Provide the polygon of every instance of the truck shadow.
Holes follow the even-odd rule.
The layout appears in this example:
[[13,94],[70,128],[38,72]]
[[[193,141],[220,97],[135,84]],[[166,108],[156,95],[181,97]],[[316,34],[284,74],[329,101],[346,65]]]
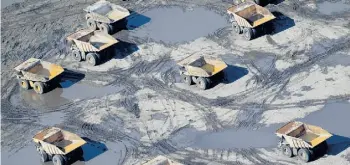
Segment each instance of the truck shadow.
[[81,147],[83,151],[83,161],[88,161],[94,158],[107,151],[108,149],[105,144],[102,143],[97,141],[92,140],[86,137],[82,137],[87,143],[85,144]]
[[350,148],[350,138],[334,134],[333,135],[331,138],[327,139],[328,149],[328,155],[337,155],[348,148],[349,146]]
[[277,5],[285,1],[286,0],[272,0],[272,1],[266,4],[263,5],[265,6],[269,4],[272,4]]
[[127,20],[126,30],[133,30],[140,27],[149,22],[150,22],[151,18],[148,17],[134,11],[130,11],[130,15],[126,18]]
[[150,22],[151,18],[148,17],[138,13],[134,11],[130,11],[130,15],[127,17],[112,24],[113,30],[112,28],[111,34],[115,34],[123,30],[133,30],[140,27],[145,24],[149,22]]
[[243,77],[249,73],[248,69],[242,67],[230,65],[228,65],[226,69],[219,73],[215,75],[211,78],[212,82],[210,86],[211,89],[220,83],[229,84],[234,82]]
[[295,26],[295,21],[289,17],[280,12],[276,11],[272,12],[272,13],[276,18],[271,23],[267,25],[267,34],[273,34],[271,35],[277,34],[286,30],[294,26]]
[[224,71],[224,83],[228,84],[231,83],[232,83],[243,77],[249,73],[248,69],[246,68],[241,67],[237,66],[229,65],[228,66]]
[[60,76],[60,80],[58,86],[60,88],[68,88],[78,82],[85,78],[85,74],[75,71],[67,69],[65,69],[63,73]]
[[119,42],[114,45],[104,52],[102,53],[104,54],[102,57],[99,65],[103,64],[112,59],[122,59],[126,57],[139,50],[138,46],[136,44],[123,41],[119,40]]

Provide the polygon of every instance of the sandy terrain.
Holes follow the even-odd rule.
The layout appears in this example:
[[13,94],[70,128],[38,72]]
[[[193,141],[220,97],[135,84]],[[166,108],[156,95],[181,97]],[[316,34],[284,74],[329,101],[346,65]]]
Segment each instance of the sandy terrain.
[[[292,120],[298,120],[323,127],[335,135],[328,141],[329,150],[326,155],[309,163],[310,165],[350,164],[350,132],[348,128],[350,111],[350,3],[346,0],[338,0],[334,2],[307,0],[292,0],[273,3],[267,6],[278,18],[273,21],[274,33],[248,41],[233,32],[226,11],[231,2],[214,0],[183,1],[179,0],[169,1],[164,0],[112,1],[136,12],[128,20],[128,29],[112,35],[123,42],[116,46],[115,56],[98,66],[93,67],[73,61],[63,42],[65,37],[76,30],[85,27],[84,13],[82,9],[94,2],[90,0],[25,0],[2,8],[1,47],[1,165],[41,164],[31,139],[37,131],[49,126],[57,126],[90,139],[87,145],[83,146],[85,161],[77,161],[73,165],[120,164],[140,164],[160,154],[186,164],[303,164],[295,158],[285,158],[277,148],[278,139],[274,134],[275,130]],[[67,71],[62,77],[61,87],[42,95],[20,89],[13,74],[13,67],[31,57],[40,58],[63,66]],[[222,58],[229,66],[225,71],[225,80],[205,91],[181,83],[176,61],[191,55],[206,55]]]

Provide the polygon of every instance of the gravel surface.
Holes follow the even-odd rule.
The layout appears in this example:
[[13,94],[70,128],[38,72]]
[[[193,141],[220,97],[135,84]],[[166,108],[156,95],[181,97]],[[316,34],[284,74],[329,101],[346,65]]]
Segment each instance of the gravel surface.
[[[111,1],[132,10],[133,14],[128,20],[128,30],[124,30],[112,35],[120,41],[115,49],[115,56],[94,67],[73,61],[63,42],[65,37],[76,30],[86,26],[83,9],[95,1],[89,0],[28,0],[2,7],[1,82],[1,165],[40,164],[40,160],[31,138],[38,131],[49,126],[57,126],[89,139],[87,144],[83,147],[85,161],[77,161],[73,165],[118,164],[140,164],[160,154],[186,164],[302,164],[297,158],[285,158],[277,148],[278,140],[274,134],[275,130],[292,120],[298,120],[323,127],[335,135],[328,141],[330,149],[326,155],[308,163],[320,165],[337,164],[350,164],[350,134],[347,128],[350,124],[349,116],[350,102],[350,21],[349,2],[338,0],[333,1],[293,0],[272,3],[266,6],[277,17],[273,22],[274,31],[270,34],[261,36],[251,41],[247,41],[241,36],[233,32],[226,11],[232,1],[207,0],[185,1],[177,0],[169,1],[165,0]],[[61,86],[43,95],[38,95],[31,90],[27,91],[20,89],[13,74],[13,67],[32,57],[40,58],[63,66],[67,71],[62,75]],[[225,78],[208,90],[202,91],[193,86],[186,86],[182,82],[175,62],[190,55],[196,56],[204,55],[222,58],[229,66],[224,72]]]

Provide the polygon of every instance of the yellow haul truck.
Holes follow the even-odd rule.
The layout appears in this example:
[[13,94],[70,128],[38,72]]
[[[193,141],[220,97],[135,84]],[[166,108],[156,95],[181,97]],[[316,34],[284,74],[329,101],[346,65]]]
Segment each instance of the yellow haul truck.
[[206,57],[202,56],[198,58],[189,57],[184,59],[177,63],[180,67],[180,75],[182,76],[182,80],[188,85],[193,85],[191,84],[196,83],[197,87],[204,90],[208,88],[212,82],[211,78],[224,70],[227,66],[225,62],[220,59],[216,58]]
[[18,66],[14,68],[16,76],[19,81],[19,85],[24,89],[28,89],[32,88],[34,89],[36,93],[41,94],[45,93],[50,85],[58,84],[59,83],[54,81],[58,81],[56,77],[58,77],[62,72],[63,74],[64,70],[61,66],[54,64],[39,59],[33,58],[31,58],[29,59]]
[[126,17],[130,15],[130,12],[126,9],[118,5],[109,2],[104,0],[101,0],[89,6],[85,9],[83,10],[87,12],[86,16],[87,26],[92,30],[96,30],[98,29],[106,33],[110,33],[114,31],[113,27],[114,28],[115,28],[117,23],[121,24],[123,27],[126,26],[127,22]]
[[81,158],[83,154],[83,150],[80,147],[87,142],[81,138],[77,135],[67,131],[61,129],[56,127],[50,127],[39,132],[33,137],[33,141],[35,142],[37,151],[40,154],[42,162],[46,162],[52,159],[53,165],[67,165],[70,160],[76,158]]
[[167,158],[163,156],[160,155],[151,160],[141,165],[183,165],[183,164],[176,162]]
[[259,32],[260,33],[266,33],[269,27],[268,22],[276,18],[269,10],[250,1],[249,1],[233,6],[227,9],[227,13],[230,15],[233,29],[236,33],[241,34],[243,33],[245,39],[250,40],[257,36]]
[[333,135],[320,127],[303,123],[296,121],[292,121],[278,129],[276,132],[276,134],[281,140],[279,144],[283,154],[289,157],[296,155],[303,161],[308,162],[314,158],[317,154],[323,154],[327,152],[328,146],[326,140]]
[[103,55],[106,55],[107,51],[103,51],[110,47],[119,42],[112,36],[99,31],[96,31],[88,29],[82,29],[66,37],[67,42],[70,47],[74,60],[81,62],[82,60],[86,60],[90,65],[94,66],[99,64]]

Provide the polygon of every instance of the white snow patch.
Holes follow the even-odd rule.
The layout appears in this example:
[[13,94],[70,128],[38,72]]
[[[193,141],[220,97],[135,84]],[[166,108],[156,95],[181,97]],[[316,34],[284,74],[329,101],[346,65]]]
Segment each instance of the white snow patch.
[[277,60],[275,63],[275,68],[280,71],[282,71],[294,65],[294,64],[288,61],[282,60]]

